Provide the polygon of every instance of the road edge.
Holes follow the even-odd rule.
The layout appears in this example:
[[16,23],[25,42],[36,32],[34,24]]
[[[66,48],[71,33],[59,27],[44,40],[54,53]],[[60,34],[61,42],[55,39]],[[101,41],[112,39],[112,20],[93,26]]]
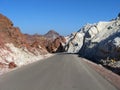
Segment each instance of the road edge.
[[84,58],[81,59],[86,63],[93,69],[101,75],[103,76],[101,77],[103,77],[116,87],[118,90],[120,90],[120,76],[105,68],[103,66],[90,61]]

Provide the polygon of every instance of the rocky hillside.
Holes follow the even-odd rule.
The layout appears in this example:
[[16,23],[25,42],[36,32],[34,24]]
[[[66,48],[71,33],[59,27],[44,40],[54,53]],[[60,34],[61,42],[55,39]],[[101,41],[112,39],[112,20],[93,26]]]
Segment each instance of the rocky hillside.
[[47,49],[49,52],[53,53],[60,52],[64,52],[64,48],[66,41],[64,37],[62,36],[60,36],[56,38],[52,43],[48,44]]
[[31,43],[30,45],[29,41],[26,38],[24,34],[21,33],[19,28],[18,27],[14,27],[13,23],[6,17],[1,14],[0,15],[0,70],[1,68],[0,72],[2,72],[3,69],[13,68],[19,66],[24,65],[31,62],[41,59],[45,56],[44,55],[48,54],[48,51],[41,46],[40,44],[36,43],[36,41]]
[[110,68],[119,68],[119,72],[120,70],[120,17],[119,14],[117,18],[107,22],[102,21],[94,24],[88,24],[84,26],[78,31],[76,32],[71,34],[70,36],[66,37],[67,41],[66,50],[66,52],[71,53],[77,53],[81,56],[87,58],[96,62],[101,62],[105,65],[110,66]]
[[47,48],[48,52],[53,53],[60,52],[64,51],[64,46],[66,42],[65,38],[55,31],[54,30],[50,30],[49,32],[42,36],[44,36],[45,37],[47,41],[46,46],[46,50]]
[[48,52],[53,53],[60,52],[64,51],[64,46],[66,42],[65,38],[57,33],[56,31],[52,30],[48,31],[45,35],[34,34],[36,35],[31,35],[25,34],[25,36],[30,45],[38,43],[38,44],[42,46],[42,48],[46,49]]
[[[34,35],[25,34],[21,33],[20,29],[18,27],[14,27],[13,23],[8,18],[1,14],[0,15],[0,74],[4,72],[5,72],[10,69],[18,66],[18,67],[32,62],[35,61],[42,59],[47,56],[48,56],[49,52],[54,52],[52,51],[53,49],[55,53],[58,49],[56,48],[62,47],[63,39],[65,40],[64,37],[63,37],[54,31],[53,30],[48,32],[47,34],[43,35],[36,34]],[[56,43],[56,39],[58,40]],[[55,46],[54,44],[53,42],[55,42]],[[53,45],[51,48],[51,44]]]

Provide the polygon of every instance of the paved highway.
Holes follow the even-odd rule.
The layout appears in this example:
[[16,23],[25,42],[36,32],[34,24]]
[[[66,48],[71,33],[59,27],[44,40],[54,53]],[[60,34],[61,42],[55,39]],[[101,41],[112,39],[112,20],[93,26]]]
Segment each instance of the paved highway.
[[115,87],[95,71],[91,68],[84,62],[83,62],[81,58],[71,54],[59,54],[45,60],[39,61],[29,65],[23,67],[15,70],[4,75],[0,76],[0,90],[117,90]]

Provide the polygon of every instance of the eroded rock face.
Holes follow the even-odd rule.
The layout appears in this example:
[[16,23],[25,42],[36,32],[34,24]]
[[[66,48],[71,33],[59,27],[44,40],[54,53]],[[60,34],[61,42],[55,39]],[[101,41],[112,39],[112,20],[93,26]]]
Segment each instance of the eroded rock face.
[[74,33],[69,37],[66,38],[68,39],[69,38],[68,42],[65,48],[65,52],[66,51],[69,53],[78,53],[83,44],[83,42],[84,36],[83,38],[84,34],[85,33],[81,34],[83,33]]
[[66,41],[64,37],[60,35],[56,32],[53,30],[49,30],[51,31],[47,31],[49,32],[44,35],[34,34],[36,35],[31,35],[25,34],[26,39],[28,40],[32,47],[33,46],[40,47],[37,45],[39,45],[43,48],[47,50],[48,52],[53,53],[61,51],[60,52],[65,51],[63,50],[64,46],[64,45]]
[[[32,62],[42,59],[47,56],[45,55],[48,54],[48,50],[50,52],[55,52],[62,51],[63,47],[63,43],[65,43],[65,41],[64,37],[63,37],[56,32],[52,30],[50,30],[47,34],[43,35],[36,34],[32,35],[26,34],[21,33],[20,29],[18,27],[14,27],[12,22],[6,17],[4,15],[0,14],[0,69],[5,69],[3,68],[10,69],[14,68],[18,66],[18,67]],[[1,75],[1,70],[0,73]]]
[[82,28],[77,32],[67,37],[66,36],[67,41],[66,48],[66,52],[71,53],[77,53],[82,57],[84,57],[95,62],[100,63],[107,68],[120,75],[120,17],[118,16],[117,18],[107,22],[99,22],[95,24],[88,24]]
[[53,53],[58,52],[63,52],[64,50],[64,46],[66,41],[64,37],[60,36],[61,37],[57,37],[53,42],[49,44],[47,48],[49,52]]
[[13,25],[13,24],[8,18],[1,14],[0,15],[0,30],[3,29],[1,30],[5,30],[12,27]]
[[47,40],[43,35],[35,34],[33,35],[25,34],[25,37],[30,45],[33,46],[37,47],[42,46],[40,47],[46,49],[47,42],[46,44]]
[[75,33],[71,36],[69,36],[68,44],[66,46],[66,51],[70,53],[78,53],[82,56],[90,59],[97,60],[104,59],[108,57],[111,58],[115,58],[120,59],[120,54],[119,50],[120,44],[120,19],[116,19],[108,22],[101,22],[94,24],[88,24],[82,28],[77,32]]
[[27,37],[26,39],[26,35],[22,34],[19,28],[18,27],[14,27],[12,22],[6,17],[4,15],[0,14],[0,69],[3,68],[14,68],[18,66],[21,66],[26,64],[43,58],[44,56],[44,55],[48,54],[48,52],[44,46],[44,43],[42,42],[46,41],[41,37],[37,38],[37,35],[36,35],[30,38],[32,39],[30,41]]

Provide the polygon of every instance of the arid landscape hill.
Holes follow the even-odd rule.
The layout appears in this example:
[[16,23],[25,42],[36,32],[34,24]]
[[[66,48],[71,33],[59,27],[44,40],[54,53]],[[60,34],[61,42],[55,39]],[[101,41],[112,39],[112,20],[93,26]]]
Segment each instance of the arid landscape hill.
[[14,67],[23,65],[30,62],[38,60],[51,52],[57,52],[59,47],[59,52],[60,50],[59,46],[60,47],[62,47],[62,44],[66,42],[65,41],[64,37],[60,35],[56,32],[52,30],[51,30],[46,34],[45,35],[35,34],[34,35],[24,34],[20,31],[19,27],[15,27],[12,21],[5,16],[1,14],[0,15],[0,68],[14,68]]

